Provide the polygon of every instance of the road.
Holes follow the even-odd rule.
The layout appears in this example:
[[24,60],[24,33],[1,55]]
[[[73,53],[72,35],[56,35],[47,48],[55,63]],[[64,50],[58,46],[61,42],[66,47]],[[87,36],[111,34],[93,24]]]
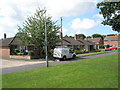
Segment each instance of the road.
[[[0,74],[12,73],[21,71],[30,70],[38,68],[46,67],[46,63],[44,62],[42,63],[36,63],[24,65],[17,66],[11,67],[2,68],[2,72],[0,72]],[[72,60],[60,61],[49,62],[49,65],[55,65],[67,63],[78,61],[83,60],[94,58],[105,56],[115,54],[119,52],[111,52],[109,53],[101,54],[97,55],[87,56],[77,58],[73,60],[72,58]]]

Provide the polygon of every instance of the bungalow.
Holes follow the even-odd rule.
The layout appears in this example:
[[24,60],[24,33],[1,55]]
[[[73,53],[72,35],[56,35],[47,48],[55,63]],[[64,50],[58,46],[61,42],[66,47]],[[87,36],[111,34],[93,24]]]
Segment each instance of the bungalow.
[[100,37],[96,38],[87,38],[84,40],[90,41],[94,43],[95,43],[95,49],[99,49],[100,44],[101,45],[104,45],[104,40]]
[[120,47],[120,36],[116,35],[117,36],[106,36],[104,39],[104,44],[105,46],[109,45],[115,47]]
[[[94,46],[95,48],[95,43],[87,40],[83,40],[83,39],[77,37],[77,34],[75,34],[74,38],[72,37],[61,37],[63,38],[60,37],[61,42],[59,42],[59,45],[57,44],[59,46],[61,46],[61,45],[70,47],[74,49],[80,48],[84,48],[89,51],[91,51],[95,49]],[[60,36],[61,36],[61,35],[60,34]]]
[[[36,48],[35,50],[34,46],[29,46],[31,45],[27,46],[22,46],[22,45],[19,38],[15,36],[15,37],[10,38],[6,38],[6,34],[4,34],[4,39],[1,39],[0,42],[2,42],[1,46],[0,44],[0,49],[2,53],[0,53],[0,57],[5,58],[11,58],[11,55],[14,55],[14,49],[16,49],[16,48],[21,50],[24,49],[29,50],[27,51],[34,50],[34,52],[36,52]],[[94,49],[95,43],[87,40],[84,40],[76,37],[78,36],[76,34],[74,38],[70,37],[66,37],[58,38],[62,41],[60,42],[59,43],[58,41],[57,46],[61,46],[61,45],[70,47],[74,49],[80,48],[84,48],[89,51],[95,50]],[[38,53],[34,54],[37,55],[37,54]]]

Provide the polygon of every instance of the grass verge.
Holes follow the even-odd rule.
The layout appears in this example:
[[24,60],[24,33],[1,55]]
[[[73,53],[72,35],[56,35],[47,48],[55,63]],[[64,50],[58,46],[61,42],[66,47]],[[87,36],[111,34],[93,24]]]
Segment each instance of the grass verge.
[[107,51],[95,52],[87,53],[75,55],[78,57],[87,56],[94,55],[107,53],[117,51],[119,50],[113,50],[111,51]]
[[112,55],[97,58],[80,61],[64,64],[53,66],[48,67],[50,68],[43,68],[26,71],[18,72],[17,73],[5,74],[2,76],[3,80],[2,85],[3,83],[3,88],[118,88],[118,55],[116,54]]

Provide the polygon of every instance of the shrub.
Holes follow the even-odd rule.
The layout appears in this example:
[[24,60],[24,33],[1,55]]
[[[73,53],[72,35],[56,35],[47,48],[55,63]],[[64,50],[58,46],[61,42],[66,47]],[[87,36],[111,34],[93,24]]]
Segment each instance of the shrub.
[[109,48],[110,46],[111,45],[107,45],[106,48]]
[[104,45],[100,45],[100,47],[98,47],[104,49],[106,47]]
[[25,49],[21,49],[21,53],[25,53]]
[[53,54],[54,49],[51,49],[50,52],[50,54]]
[[17,53],[17,55],[24,55],[24,53]]
[[34,56],[34,52],[32,51],[30,51],[29,50],[28,55],[33,56]]
[[89,51],[90,50],[85,50],[85,53],[88,53]]
[[17,55],[17,53],[20,53],[20,50],[18,49],[14,49],[14,54]]

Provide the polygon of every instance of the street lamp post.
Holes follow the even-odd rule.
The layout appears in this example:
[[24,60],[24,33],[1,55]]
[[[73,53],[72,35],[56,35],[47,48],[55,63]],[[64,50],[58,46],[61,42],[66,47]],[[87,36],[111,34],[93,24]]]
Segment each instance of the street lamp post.
[[45,48],[46,60],[46,67],[48,67],[48,61],[47,48],[47,36],[46,23],[46,10],[45,12]]

